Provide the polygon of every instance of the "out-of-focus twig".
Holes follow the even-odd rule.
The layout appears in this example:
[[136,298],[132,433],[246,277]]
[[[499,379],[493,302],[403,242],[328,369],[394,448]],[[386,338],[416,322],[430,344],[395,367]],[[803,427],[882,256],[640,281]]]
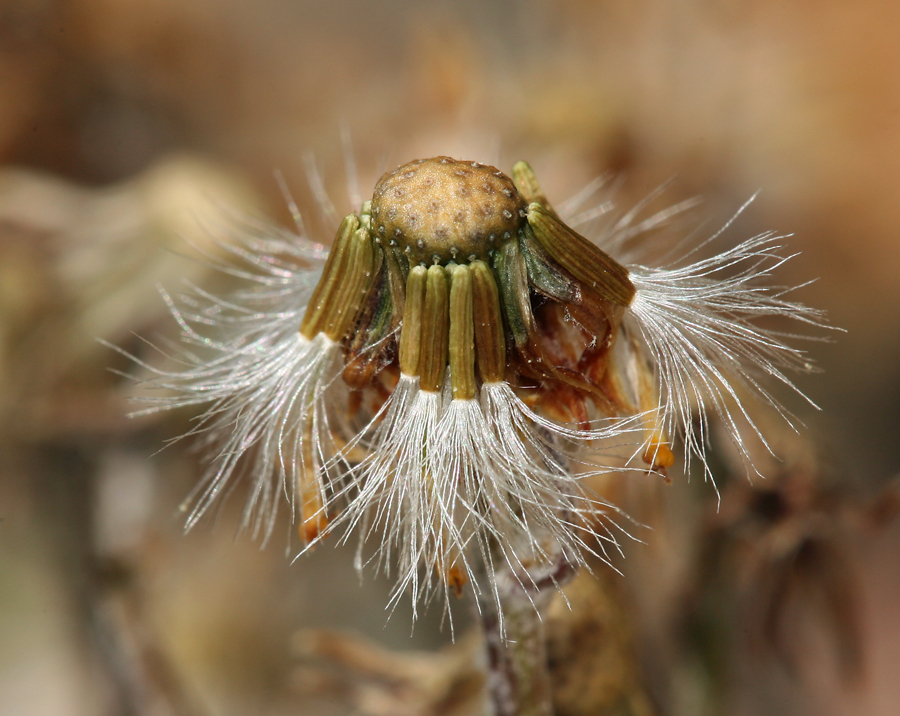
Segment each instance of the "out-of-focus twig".
[[305,630],[294,637],[294,650],[304,663],[295,671],[294,682],[295,688],[305,694],[318,694],[343,703],[362,716],[481,716],[485,713],[484,680],[484,660],[480,635],[475,631],[466,634],[453,645],[435,653],[409,652],[392,652],[358,635],[325,630]]
[[150,536],[147,523],[150,511],[149,483],[155,479],[142,455],[117,448],[107,448],[93,476],[94,484],[93,537],[88,580],[86,585],[91,627],[101,662],[114,687],[116,713],[125,716],[204,716],[207,712],[191,694],[177,668],[169,656],[146,606],[142,582],[141,556],[147,553]]

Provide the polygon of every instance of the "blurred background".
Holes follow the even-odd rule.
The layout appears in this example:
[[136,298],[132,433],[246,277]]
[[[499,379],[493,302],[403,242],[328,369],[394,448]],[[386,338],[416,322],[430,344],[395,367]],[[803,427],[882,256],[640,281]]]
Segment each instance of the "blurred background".
[[720,249],[763,230],[784,231],[789,252],[803,252],[780,270],[780,282],[804,285],[793,297],[826,310],[831,323],[847,330],[807,346],[823,372],[797,379],[822,412],[786,397],[807,428],[799,438],[774,421],[770,432],[784,459],[751,485],[720,451],[721,509],[711,486],[676,475],[673,485],[613,486],[623,506],[652,527],[617,565],[623,577],[600,565],[567,588],[572,608],[554,602],[547,621],[558,714],[895,714],[900,697],[900,494],[895,481],[900,419],[900,44],[900,6],[896,2],[645,0],[465,0],[454,2],[331,0],[0,0],[0,715],[18,716],[117,714],[478,714],[481,678],[478,636],[466,636],[466,602],[459,603],[456,645],[436,613],[426,614],[411,634],[408,604],[388,619],[386,582],[356,579],[352,550],[323,548],[295,563],[278,537],[265,549],[235,532],[243,501],[238,497],[185,537],[179,508],[203,462],[187,443],[157,450],[185,430],[189,414],[127,421],[127,383],[108,369],[134,370],[97,337],[144,355],[144,342],[178,335],[155,288],[188,282],[228,289],[222,277],[182,255],[212,244],[204,228],[239,213],[289,225],[292,219],[273,172],[280,171],[314,238],[327,244],[336,225],[320,195],[324,189],[342,216],[388,167],[437,153],[492,163],[507,171],[521,157],[531,162],[552,201],[570,197],[598,176],[610,176],[610,198],[624,211],[667,182],[660,207],[699,195],[704,235],[714,233],[756,191],[760,195],[715,245]]

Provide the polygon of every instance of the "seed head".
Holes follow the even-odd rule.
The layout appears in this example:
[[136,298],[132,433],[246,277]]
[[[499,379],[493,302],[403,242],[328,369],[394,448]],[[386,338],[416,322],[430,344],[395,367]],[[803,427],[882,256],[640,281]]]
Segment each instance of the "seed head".
[[630,227],[620,226],[593,242],[576,232],[548,202],[528,164],[516,164],[511,179],[493,167],[440,157],[405,164],[379,179],[372,200],[343,220],[325,261],[318,246],[304,237],[240,231],[231,251],[246,267],[229,270],[252,284],[227,301],[201,291],[169,302],[186,342],[207,355],[185,351],[173,369],[156,369],[152,384],[167,391],[147,411],[206,404],[194,431],[216,447],[189,521],[192,525],[241,472],[249,473],[252,488],[244,523],[269,536],[282,491],[310,547],[336,529],[376,544],[371,560],[387,570],[398,564],[397,595],[410,590],[415,601],[461,590],[467,581],[492,591],[491,566],[501,558],[525,584],[534,565],[545,565],[560,554],[574,565],[614,544],[615,508],[587,490],[578,474],[611,472],[627,466],[662,475],[677,462],[673,446],[680,439],[686,462],[697,457],[711,476],[705,455],[713,415],[748,458],[736,415],[753,425],[744,401],[756,399],[787,415],[763,384],[768,376],[796,391],[785,371],[810,369],[807,356],[784,341],[793,335],[757,326],[757,319],[774,316],[821,327],[823,316],[759,282],[780,262],[778,236],[758,236],[714,258],[660,268],[623,264],[614,257]]

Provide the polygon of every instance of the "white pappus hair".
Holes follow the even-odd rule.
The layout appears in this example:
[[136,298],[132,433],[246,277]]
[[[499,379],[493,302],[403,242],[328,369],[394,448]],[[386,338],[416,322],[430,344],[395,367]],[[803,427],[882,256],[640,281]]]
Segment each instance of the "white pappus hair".
[[335,469],[332,459],[339,451],[333,436],[335,420],[322,394],[340,391],[340,347],[322,334],[309,341],[299,333],[300,323],[327,254],[327,248],[291,233],[246,220],[217,228],[217,233],[228,232],[226,239],[213,241],[219,250],[237,262],[226,263],[205,253],[216,268],[243,281],[247,285],[224,300],[196,287],[174,298],[160,290],[181,330],[181,341],[164,370],[129,355],[151,374],[142,382],[148,393],[136,399],[147,406],[133,416],[197,405],[209,406],[195,419],[196,425],[182,437],[198,435],[212,457],[210,466],[183,507],[190,510],[186,527],[192,527],[220,495],[231,490],[238,477],[245,473],[251,482],[241,527],[267,540],[274,526],[281,492],[286,496],[293,516],[297,511],[302,478],[314,475],[324,503],[326,486],[321,475],[326,464]]
[[709,415],[716,414],[750,470],[756,471],[741,434],[737,418],[743,419],[771,453],[768,444],[743,403],[748,396],[775,409],[794,429],[794,418],[759,379],[769,377],[793,391],[815,406],[787,376],[787,372],[808,372],[815,370],[804,352],[787,341],[812,338],[761,325],[757,321],[769,319],[788,319],[817,328],[825,328],[824,313],[785,298],[791,289],[765,284],[771,273],[792,257],[781,255],[783,237],[767,232],[743,242],[721,254],[686,265],[669,268],[651,268],[639,265],[629,265],[630,277],[638,292],[625,314],[624,326],[648,354],[655,375],[659,425],[669,436],[682,438],[686,467],[693,456],[701,460],[706,478],[713,478],[704,456],[709,437]]
[[[447,573],[455,567],[478,592],[495,592],[494,561],[501,558],[527,591],[535,567],[545,567],[561,559],[572,565],[584,565],[587,553],[608,561],[606,547],[619,548],[612,529],[621,529],[614,519],[621,511],[589,491],[582,482],[586,476],[622,469],[585,463],[586,472],[575,476],[566,448],[584,442],[621,441],[636,428],[632,421],[620,421],[592,431],[577,431],[536,416],[505,382],[483,384],[474,399],[452,399],[446,379],[444,392],[421,391],[418,378],[402,375],[362,462],[352,470],[355,492],[333,524],[345,527],[345,539],[358,529],[361,547],[372,536],[378,545],[370,560],[387,572],[396,561],[398,572],[393,602],[409,589],[414,609],[442,592],[447,600]],[[333,500],[344,500],[346,496],[333,492]]]

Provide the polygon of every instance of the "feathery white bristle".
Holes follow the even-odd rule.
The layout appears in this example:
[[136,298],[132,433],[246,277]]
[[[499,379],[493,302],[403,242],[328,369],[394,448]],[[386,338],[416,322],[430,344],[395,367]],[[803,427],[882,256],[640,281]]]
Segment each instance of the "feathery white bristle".
[[[412,594],[414,609],[420,595],[419,566],[425,564],[434,565],[433,531],[436,525],[436,502],[428,467],[427,455],[431,452],[444,401],[443,394],[419,390],[419,378],[401,375],[385,414],[373,437],[366,457],[352,471],[355,494],[346,496],[347,506],[334,522],[334,526],[343,525],[348,536],[358,526],[363,542],[373,535],[379,544],[374,558],[378,568],[390,574],[392,557],[398,561],[397,595],[409,587]],[[336,495],[334,499],[344,499],[345,495]]]
[[327,390],[337,395],[340,383],[335,381],[342,367],[339,346],[322,334],[309,341],[299,333],[300,323],[326,254],[322,246],[290,234],[245,221],[220,248],[240,262],[217,267],[250,284],[224,300],[198,288],[174,298],[161,292],[182,331],[182,345],[166,370],[135,359],[152,374],[143,384],[150,392],[138,400],[148,406],[134,416],[195,405],[208,405],[187,435],[199,435],[212,456],[212,464],[190,497],[187,527],[192,527],[220,495],[230,490],[239,475],[246,474],[251,484],[241,527],[267,539],[274,527],[280,492],[284,492],[294,513],[297,509],[300,475],[317,473],[324,499],[325,484],[320,474],[339,451],[333,436],[333,404],[340,403],[338,394],[328,405],[321,399]]
[[787,376],[785,371],[808,372],[811,368],[805,352],[786,343],[801,336],[758,325],[755,320],[771,318],[788,319],[824,329],[823,313],[784,298],[788,290],[764,285],[759,282],[788,259],[779,255],[781,237],[764,233],[720,254],[683,267],[667,269],[630,266],[631,279],[638,291],[626,314],[624,328],[639,336],[655,367],[661,428],[671,436],[682,436],[686,463],[694,456],[701,460],[707,477],[712,478],[704,457],[709,435],[709,416],[716,413],[751,469],[753,464],[738,427],[739,415],[765,444],[765,440],[742,401],[748,395],[775,409],[793,427],[791,415],[757,379],[768,375],[808,400]]
[[[402,375],[382,421],[371,441],[367,457],[352,470],[356,490],[342,514],[332,523],[346,528],[345,540],[355,529],[363,542],[372,537],[378,546],[372,560],[387,571],[393,558],[399,569],[393,602],[408,589],[415,607],[437,595],[435,577],[454,567],[464,574],[476,590],[494,590],[492,562],[497,556],[505,561],[518,580],[531,580],[529,569],[556,560],[560,551],[571,564],[583,564],[587,552],[607,560],[606,546],[619,547],[607,524],[619,511],[584,488],[583,475],[573,476],[569,458],[554,443],[590,442],[618,438],[632,429],[617,423],[594,431],[577,431],[541,418],[530,411],[506,383],[484,384],[477,399],[452,399],[448,391],[437,393],[421,391],[417,378]],[[593,474],[613,471],[617,467],[594,467]],[[482,565],[487,565],[488,583],[484,583]],[[343,500],[345,495],[333,494],[334,500]]]
[[[239,361],[221,371],[188,374],[179,377],[185,382],[156,381],[160,386],[182,391],[184,398],[171,407],[197,402],[197,397],[213,401],[193,432],[205,432],[216,456],[194,494],[199,496],[186,525],[191,528],[238,472],[246,472],[252,484],[241,526],[268,538],[274,525],[280,490],[284,491],[291,505],[292,514],[297,513],[301,476],[314,473],[324,499],[325,486],[321,474],[322,468],[338,451],[333,442],[329,413],[321,398],[340,372],[339,347],[321,334],[311,341],[296,333],[284,342],[270,347],[250,364]],[[246,464],[239,463],[247,455]]]
[[[493,460],[491,466],[499,481],[512,480],[510,493],[518,495],[524,488],[531,499],[523,501],[524,513],[531,515],[531,525],[540,525],[545,535],[551,536],[574,562],[582,563],[585,551],[608,563],[607,546],[619,551],[618,543],[609,526],[629,537],[613,517],[629,519],[619,508],[591,493],[583,484],[586,478],[612,473],[628,472],[621,456],[637,442],[642,429],[640,416],[607,420],[591,430],[579,429],[550,420],[535,413],[517,396],[509,383],[486,383],[481,388],[480,399],[487,425],[488,449]],[[531,530],[524,530],[525,539],[531,538]],[[521,533],[513,543],[521,542]],[[473,440],[479,439],[476,431]]]

